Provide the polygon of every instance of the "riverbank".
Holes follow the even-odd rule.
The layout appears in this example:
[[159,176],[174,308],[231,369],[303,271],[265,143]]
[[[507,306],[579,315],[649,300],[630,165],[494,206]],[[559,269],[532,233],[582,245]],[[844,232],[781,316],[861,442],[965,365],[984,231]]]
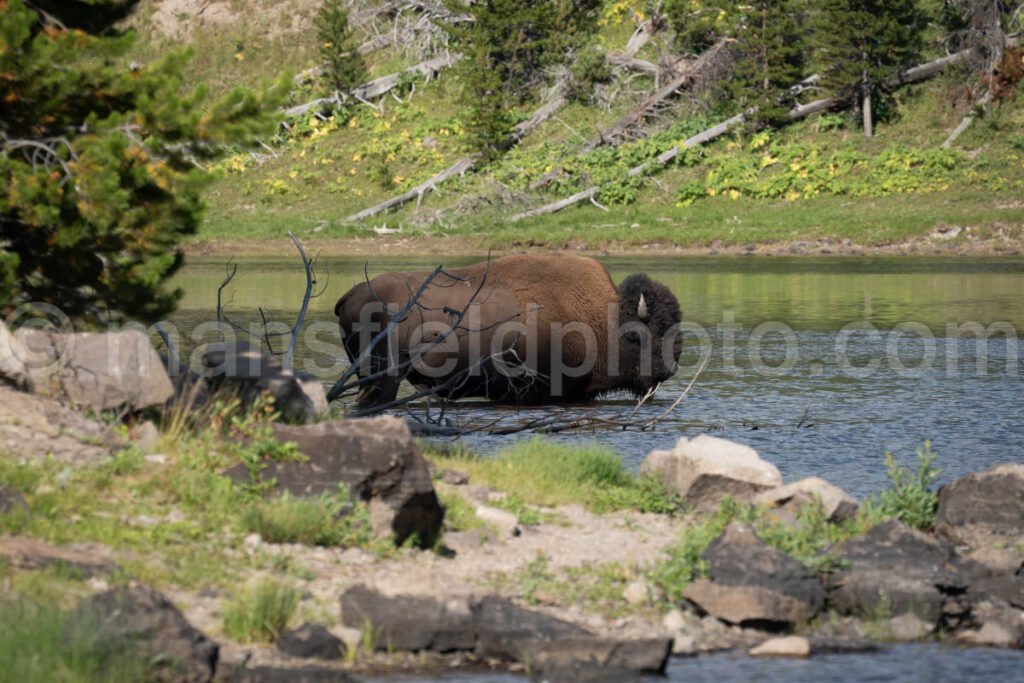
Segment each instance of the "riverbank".
[[[566,236],[516,241],[495,248],[486,236],[432,236],[428,235],[324,238],[313,232],[301,240],[309,251],[325,257],[344,256],[466,256],[490,253],[494,256],[531,251],[536,252],[567,251],[592,256],[823,256],[958,256],[991,257],[1021,256],[1024,252],[1024,224],[984,230],[945,225],[922,236],[881,243],[862,243],[828,237],[759,242],[730,243],[715,239],[706,244],[675,244],[659,241],[633,243],[616,241],[601,245],[600,241],[575,239]],[[215,257],[244,256],[279,256],[287,237],[237,238],[225,237],[192,239],[181,246],[187,256]]]

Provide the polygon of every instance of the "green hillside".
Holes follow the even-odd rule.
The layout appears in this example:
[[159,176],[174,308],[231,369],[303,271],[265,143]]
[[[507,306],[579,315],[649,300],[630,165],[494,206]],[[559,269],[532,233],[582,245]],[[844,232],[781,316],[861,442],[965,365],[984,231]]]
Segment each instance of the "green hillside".
[[[608,129],[671,76],[623,68],[612,69],[609,80],[582,93],[501,157],[396,210],[356,222],[346,217],[421,184],[474,151],[461,73],[449,67],[430,78],[407,78],[401,87],[365,105],[354,102],[334,113],[315,110],[290,120],[291,131],[259,149],[241,149],[219,165],[221,176],[208,192],[208,211],[198,241],[281,238],[289,228],[307,239],[428,240],[467,250],[527,246],[602,248],[726,246],[828,239],[865,245],[894,243],[954,226],[974,228],[959,238],[1000,235],[1019,240],[1024,221],[1024,102],[1017,87],[1008,88],[947,151],[939,148],[984,90],[977,72],[967,65],[894,91],[870,141],[865,139],[857,113],[841,108],[761,132],[743,126],[655,171],[628,178],[627,171],[735,112],[740,107],[718,88],[671,98],[659,116],[630,131],[631,141],[582,152],[583,143]],[[318,48],[312,24],[318,0],[241,1],[143,0],[131,23],[139,34],[134,58],[143,62],[188,44],[194,51],[188,74],[217,92],[238,84],[257,86],[287,70],[298,74],[316,65]],[[445,51],[452,38],[434,26],[417,32],[409,28],[419,16],[413,8],[359,25],[377,3],[352,3],[349,18],[360,41],[400,29],[408,40],[364,55],[370,79],[394,73]],[[620,52],[648,15],[646,3],[637,0],[604,3],[592,45]],[[542,217],[512,223],[511,216],[573,194],[594,184],[601,188],[594,200]],[[633,57],[656,65],[679,49],[671,25],[665,25]],[[522,121],[544,102],[544,91],[557,77],[549,78],[510,113]],[[947,48],[934,21],[927,29],[922,61],[942,56]],[[322,94],[316,79],[298,84],[291,100],[298,105]],[[557,168],[563,171],[543,189],[530,189],[533,183]]]

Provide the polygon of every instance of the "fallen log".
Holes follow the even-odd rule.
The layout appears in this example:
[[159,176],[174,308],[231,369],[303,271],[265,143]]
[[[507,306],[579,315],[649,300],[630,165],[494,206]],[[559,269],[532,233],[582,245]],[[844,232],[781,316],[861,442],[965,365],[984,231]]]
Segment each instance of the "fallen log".
[[[399,85],[403,79],[412,74],[430,77],[442,70],[455,64],[461,55],[448,53],[422,62],[402,71],[387,75],[368,82],[353,89],[350,94],[354,98],[362,100],[370,100],[380,97]],[[332,106],[338,106],[345,101],[346,96],[342,94],[336,94],[329,97],[318,98],[309,102],[282,110],[286,117],[301,116],[313,110],[322,110]]]
[[[673,147],[652,160],[647,161],[629,170],[626,175],[632,178],[654,166],[661,166],[676,158],[684,150],[710,142],[746,120],[757,109],[752,109],[735,116],[711,128],[688,139],[681,145]],[[969,59],[975,50],[969,49],[906,70],[898,76],[884,81],[881,87],[886,90],[892,90],[907,84],[927,79],[954,65],[962,63]],[[600,191],[600,186],[592,186],[572,196],[513,216],[509,221],[513,222],[555,213],[571,206],[596,198]],[[797,120],[813,114],[834,108],[844,102],[840,98],[830,97],[794,107],[789,113],[790,120]]]
[[943,149],[949,149],[956,140],[967,130],[977,117],[979,109],[988,105],[992,98],[992,91],[988,90],[975,104],[967,115],[963,118],[959,124],[950,134],[940,147]]
[[[463,158],[426,181],[402,194],[352,215],[344,220],[349,221],[359,221],[399,207],[414,200],[418,202],[427,194],[435,190],[437,186],[450,179],[464,174],[473,168],[482,156],[478,153]],[[518,124],[505,144],[511,147],[551,117],[567,103],[567,98],[563,92],[559,93],[535,112],[529,119]]]

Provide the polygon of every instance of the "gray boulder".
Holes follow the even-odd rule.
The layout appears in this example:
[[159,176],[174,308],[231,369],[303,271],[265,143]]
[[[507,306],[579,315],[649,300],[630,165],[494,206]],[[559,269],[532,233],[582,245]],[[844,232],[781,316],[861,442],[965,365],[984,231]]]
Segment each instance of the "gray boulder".
[[273,399],[275,407],[284,421],[302,423],[314,422],[326,413],[328,405],[322,383],[312,375],[284,368],[273,356],[245,342],[207,344],[196,351],[200,360],[199,374],[205,380],[207,392],[228,391],[240,397],[243,407],[248,407],[260,396],[266,394]]
[[295,658],[333,660],[340,659],[343,655],[345,646],[343,642],[328,631],[324,626],[307,622],[295,629],[287,631],[279,636],[276,643],[277,649],[283,653]]
[[805,624],[823,608],[825,596],[824,590],[818,578],[798,561],[761,541],[750,527],[739,524],[730,524],[722,535],[711,543],[703,555],[708,567],[707,579],[692,583],[684,592],[684,597],[701,611],[732,624],[776,630]]
[[[368,504],[375,534],[393,535],[398,543],[403,543],[415,534],[422,545],[431,545],[441,528],[445,512],[436,495],[426,463],[403,420],[391,417],[378,417],[369,419],[346,419],[303,426],[275,425],[274,437],[282,442],[295,442],[308,461],[267,461],[261,473],[263,480],[276,482],[276,490],[298,497],[314,497],[338,491],[339,485],[344,484],[354,497]],[[243,463],[225,472],[236,482],[248,482],[251,473]]]
[[862,537],[847,540],[837,549],[846,568],[829,576],[827,586],[830,606],[840,612],[870,617],[886,616],[893,617],[913,613],[934,629],[943,613],[943,605],[947,595],[965,593],[970,583],[969,572],[950,544],[916,530],[897,520],[890,520],[877,525]]
[[18,388],[30,389],[31,379],[28,374],[28,369],[25,364],[29,354],[20,340],[14,336],[1,319],[0,322],[0,383],[6,383]]
[[71,632],[67,634],[92,650],[126,654],[138,658],[148,666],[146,680],[179,683],[205,683],[214,679],[220,647],[189,624],[177,608],[163,595],[146,586],[136,584],[116,588],[84,599],[77,607],[67,627]]
[[50,457],[57,461],[80,464],[105,460],[117,449],[125,447],[126,443],[104,424],[49,398],[16,390],[0,383],[0,456],[18,461],[42,461]]
[[173,396],[174,390],[161,359],[146,335],[141,330],[129,329],[116,332],[63,334],[22,327],[14,334],[32,358],[28,372],[31,391],[95,410],[139,410],[164,404]]
[[957,640],[964,644],[976,646],[1014,648],[1024,648],[1024,613],[1019,609],[998,601],[985,601],[975,606],[971,613],[972,626],[957,634]]
[[1024,542],[1024,464],[1009,464],[998,466],[985,472],[967,475],[941,488],[939,492],[936,529],[939,534],[958,544],[976,546],[1011,545]]
[[465,597],[455,597],[444,600],[428,596],[394,596],[386,595],[362,585],[358,585],[346,590],[340,598],[342,624],[349,628],[361,630],[369,627],[373,634],[374,646],[378,651],[421,651],[446,652],[474,650],[476,642],[471,602]]
[[757,494],[753,500],[753,504],[785,512],[795,518],[801,507],[811,504],[820,504],[828,520],[834,522],[840,522],[853,518],[857,513],[859,506],[857,501],[841,489],[818,477],[811,477]]
[[669,489],[680,493],[681,499],[702,513],[717,510],[723,497],[728,496],[741,501],[751,501],[758,493],[783,486],[782,476],[775,466],[759,457],[756,451],[747,446],[715,437],[701,435],[693,439],[680,438],[672,451],[652,451],[641,466],[641,474],[659,477]]
[[472,651],[477,658],[524,664],[531,670],[559,680],[601,677],[616,681],[633,674],[663,672],[672,648],[671,638],[618,639],[599,637],[579,626],[538,611],[520,608],[506,598],[490,595],[478,599],[468,594],[444,597],[420,595],[386,595],[361,585],[348,589],[341,597],[341,622],[351,629],[372,629],[377,650],[429,651],[440,652]]

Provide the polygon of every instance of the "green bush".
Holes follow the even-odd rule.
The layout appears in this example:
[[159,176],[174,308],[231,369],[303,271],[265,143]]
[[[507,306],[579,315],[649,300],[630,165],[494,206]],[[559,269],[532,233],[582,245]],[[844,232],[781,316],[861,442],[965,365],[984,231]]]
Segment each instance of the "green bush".
[[254,586],[240,590],[224,607],[224,628],[226,633],[235,640],[242,643],[255,642],[272,642],[285,630],[298,605],[300,594],[295,588],[272,580],[263,580]]
[[323,78],[327,83],[332,91],[345,92],[363,83],[367,77],[367,71],[362,58],[359,54],[357,43],[349,25],[348,14],[344,0],[323,0],[314,18],[320,57],[324,74]]
[[885,454],[885,460],[889,485],[877,498],[866,501],[864,507],[864,514],[868,520],[876,523],[884,519],[896,518],[913,527],[924,530],[931,529],[935,524],[938,501],[937,493],[932,489],[942,471],[932,466],[937,456],[932,452],[929,440],[925,442],[922,448],[917,449],[918,464],[916,471],[900,466],[889,452]]

